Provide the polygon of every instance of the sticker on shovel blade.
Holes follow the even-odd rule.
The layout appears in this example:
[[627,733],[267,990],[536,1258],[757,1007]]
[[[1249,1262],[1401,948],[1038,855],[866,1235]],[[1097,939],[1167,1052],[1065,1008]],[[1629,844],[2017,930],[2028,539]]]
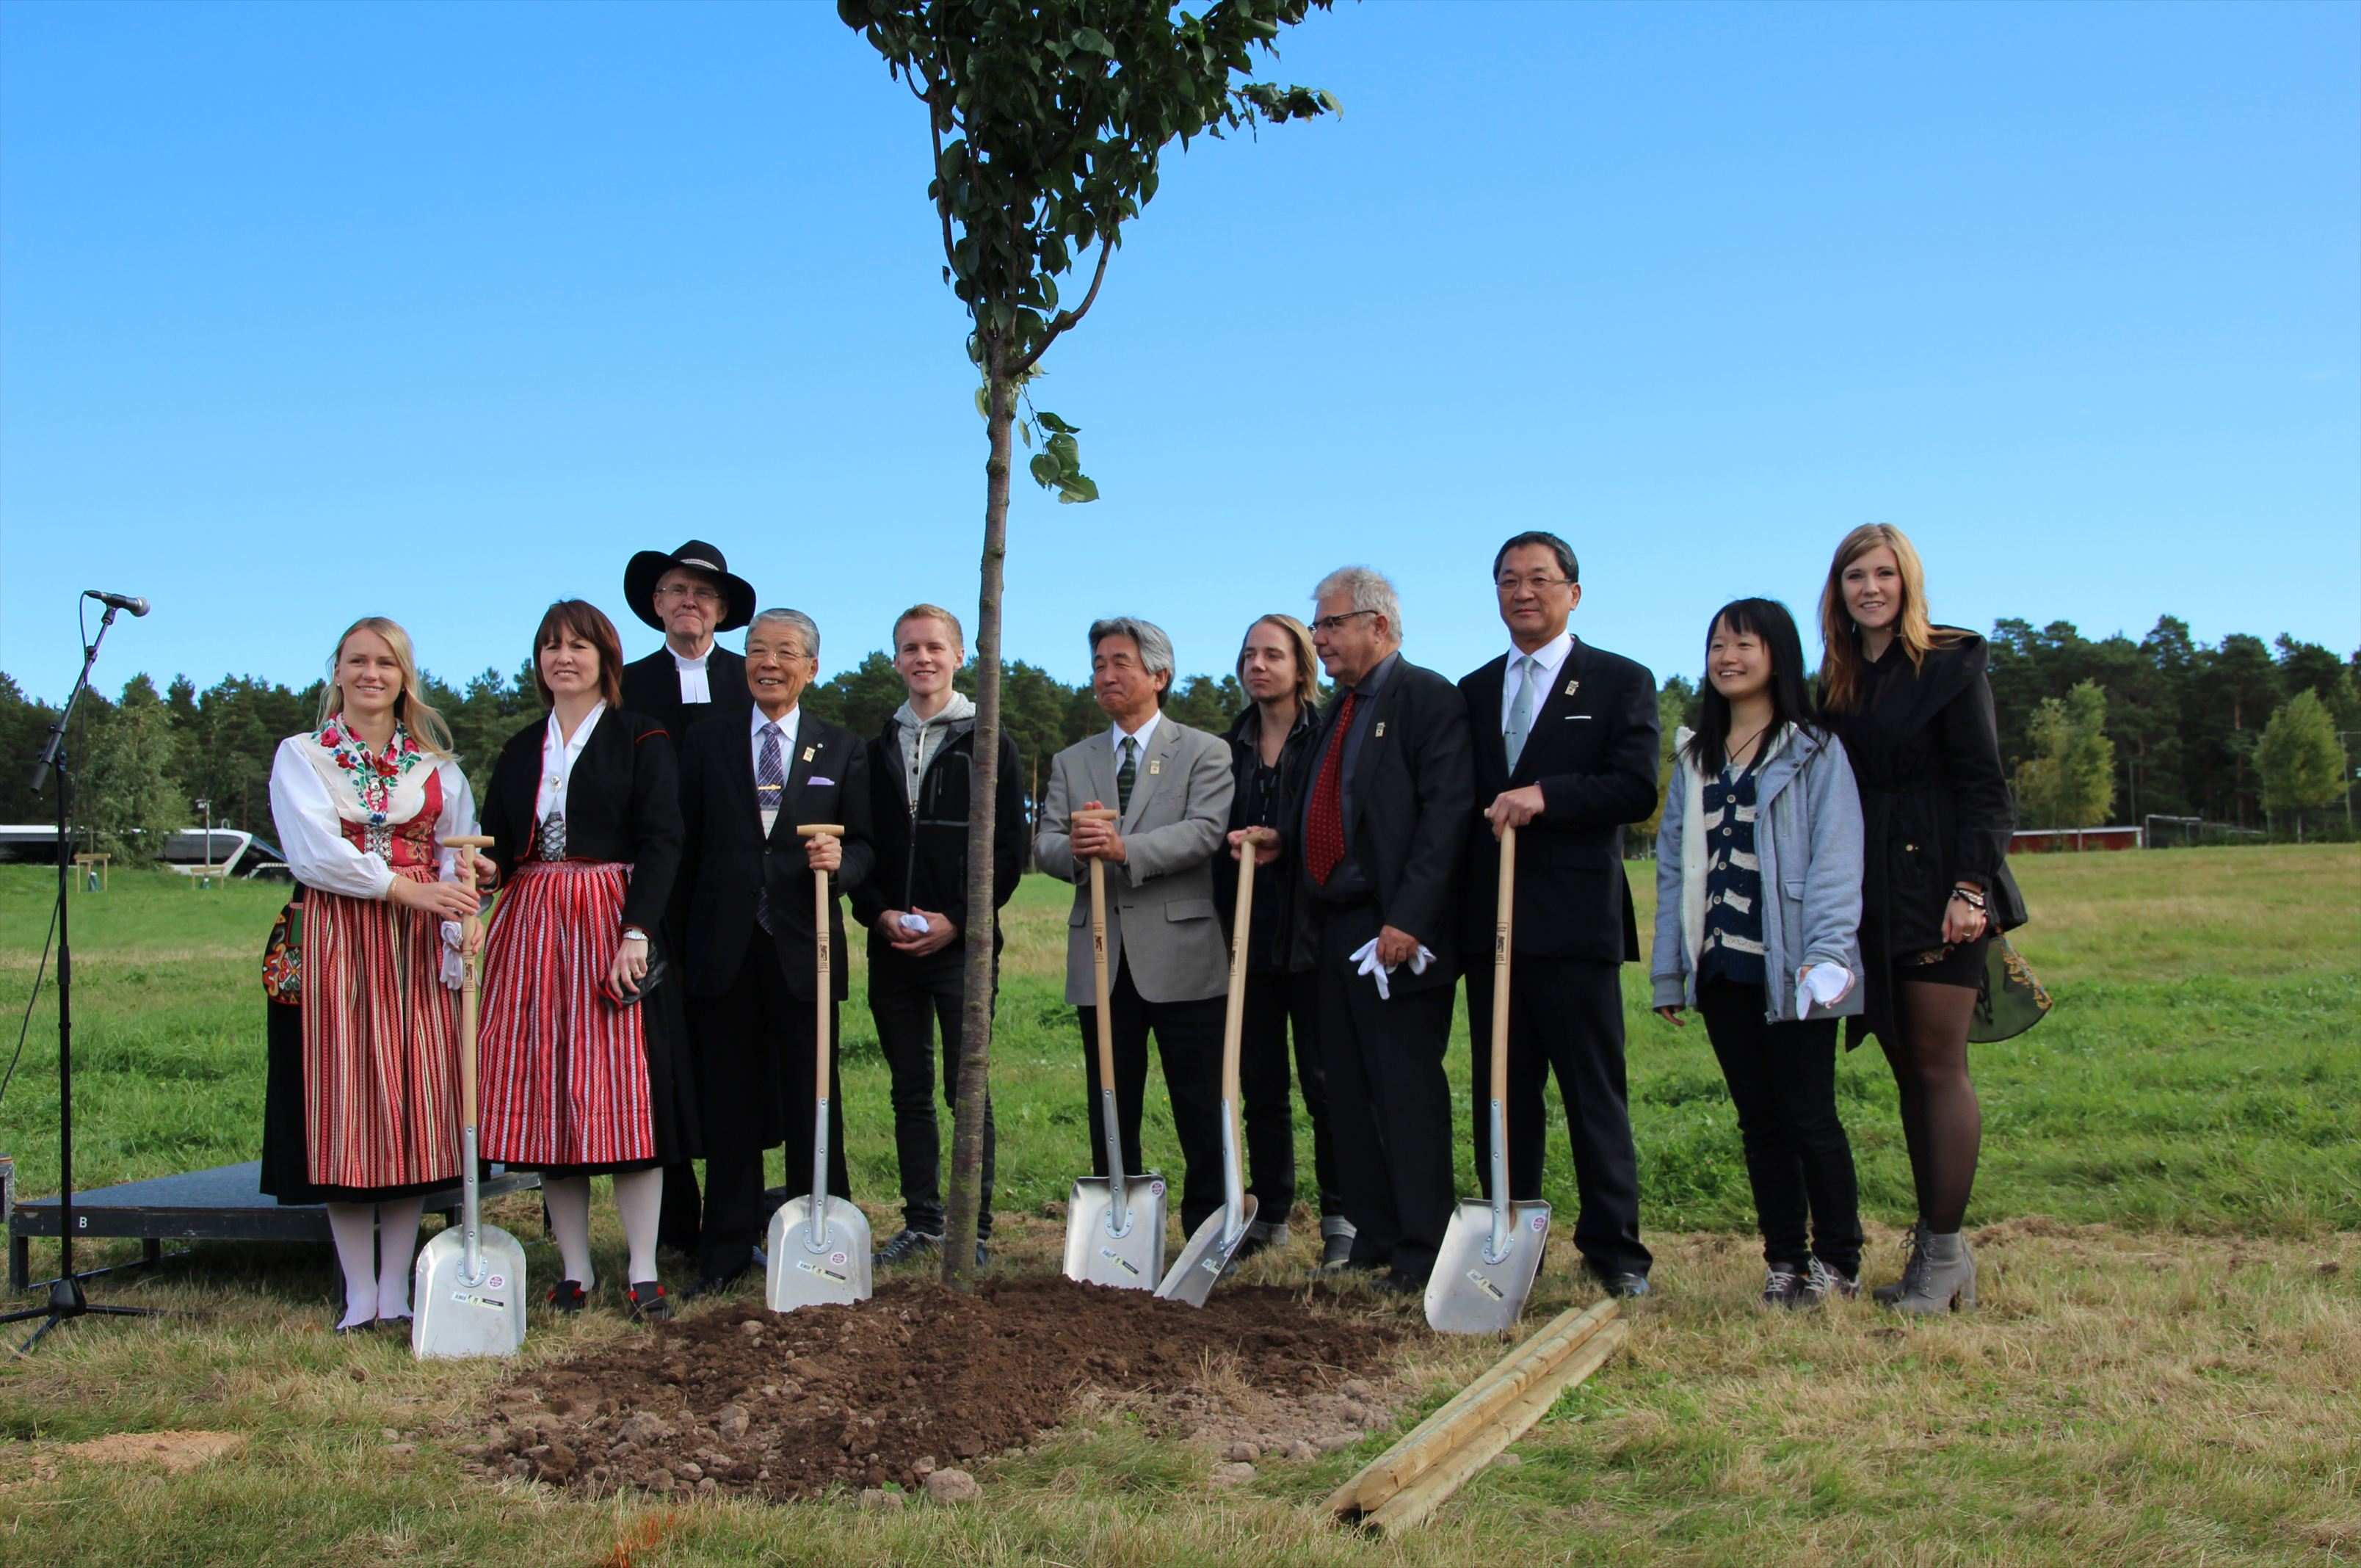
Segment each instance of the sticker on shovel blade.
[[1100,1250],[1102,1256],[1115,1263],[1126,1272],[1136,1277],[1141,1277],[1141,1271],[1127,1259],[1121,1255],[1113,1249],[1102,1246]]
[[1465,1276],[1495,1300],[1501,1300],[1505,1299],[1504,1294],[1489,1278],[1477,1270],[1469,1269]]
[[1547,1221],[1546,1215],[1536,1213],[1530,1218],[1530,1228],[1536,1234],[1543,1232],[1545,1228]]
[[[797,1260],[796,1266],[799,1270],[828,1279],[838,1284],[849,1283],[847,1276],[837,1269],[803,1260]],[[835,1255],[835,1261],[842,1262],[842,1254]]]
[[506,1283],[504,1276],[496,1273],[489,1276],[485,1281],[485,1288],[495,1290],[503,1288]]
[[1159,1197],[1166,1192],[1166,1183],[1159,1179],[1149,1183],[1148,1190],[1151,1196]]
[[495,1310],[507,1310],[508,1304],[505,1300],[491,1296],[462,1290],[454,1290],[450,1298],[455,1303]]

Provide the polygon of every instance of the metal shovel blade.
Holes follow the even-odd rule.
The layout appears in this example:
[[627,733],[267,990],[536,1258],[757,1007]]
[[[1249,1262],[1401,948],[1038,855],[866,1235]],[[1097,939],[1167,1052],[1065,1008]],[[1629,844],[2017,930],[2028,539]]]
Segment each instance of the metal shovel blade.
[[[872,1231],[864,1214],[850,1200],[828,1194],[816,1199],[808,1195],[791,1200],[773,1214],[767,1234],[766,1303],[772,1310],[783,1312],[811,1306],[854,1304],[872,1296]],[[815,1246],[812,1231],[813,1202],[820,1203],[819,1242]]]
[[1125,1182],[1128,1225],[1120,1236],[1114,1230],[1115,1203],[1110,1181],[1093,1176],[1077,1179],[1070,1195],[1063,1270],[1066,1277],[1078,1282],[1130,1289],[1153,1289],[1164,1274],[1166,1183],[1152,1172],[1128,1177]]
[[478,1266],[476,1278],[468,1279],[463,1226],[452,1225],[433,1237],[421,1251],[413,1268],[412,1349],[418,1358],[506,1357],[519,1352],[526,1335],[526,1261],[522,1247],[513,1236],[498,1227],[483,1226],[478,1231]]
[[1493,1258],[1493,1207],[1486,1201],[1463,1201],[1455,1206],[1424,1296],[1427,1320],[1435,1332],[1477,1334],[1503,1333],[1517,1322],[1531,1293],[1546,1242],[1551,1212],[1545,1201],[1511,1201],[1504,1245],[1498,1259]]
[[1156,1290],[1157,1297],[1202,1307],[1245,1240],[1257,1210],[1257,1197],[1246,1194],[1233,1229],[1228,1210],[1217,1211],[1200,1224]]

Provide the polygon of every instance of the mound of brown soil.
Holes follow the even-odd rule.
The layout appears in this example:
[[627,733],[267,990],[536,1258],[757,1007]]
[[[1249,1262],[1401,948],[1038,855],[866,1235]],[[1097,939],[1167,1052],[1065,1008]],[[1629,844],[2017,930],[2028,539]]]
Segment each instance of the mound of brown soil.
[[756,1302],[736,1304],[622,1341],[593,1355],[527,1372],[494,1395],[497,1415],[478,1456],[489,1468],[584,1489],[726,1492],[788,1500],[832,1486],[919,1486],[927,1473],[1017,1447],[1066,1420],[1084,1387],[1153,1395],[1188,1390],[1211,1370],[1266,1395],[1333,1399],[1336,1385],[1379,1362],[1402,1331],[1385,1316],[1308,1305],[1301,1292],[1268,1287],[1224,1288],[1202,1310],[1053,1277],[986,1281],[972,1298],[917,1283],[891,1282],[861,1305],[774,1314]]

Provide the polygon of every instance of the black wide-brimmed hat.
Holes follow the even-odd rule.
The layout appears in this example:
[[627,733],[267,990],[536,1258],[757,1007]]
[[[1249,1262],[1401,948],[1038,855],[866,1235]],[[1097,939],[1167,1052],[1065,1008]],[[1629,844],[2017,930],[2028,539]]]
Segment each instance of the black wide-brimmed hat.
[[715,628],[718,634],[747,626],[755,614],[758,598],[752,584],[729,572],[724,554],[708,542],[691,539],[669,553],[650,550],[636,553],[627,565],[624,579],[625,597],[634,615],[661,632],[666,629],[653,607],[656,583],[667,572],[677,566],[701,572],[719,582],[727,598],[727,609]]

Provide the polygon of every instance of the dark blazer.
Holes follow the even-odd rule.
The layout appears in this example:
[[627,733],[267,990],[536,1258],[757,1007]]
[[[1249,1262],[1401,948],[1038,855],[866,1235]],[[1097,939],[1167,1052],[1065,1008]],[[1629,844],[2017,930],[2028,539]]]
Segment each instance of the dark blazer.
[[[1398,967],[1389,983],[1395,992],[1451,985],[1459,969],[1458,885],[1468,823],[1473,819],[1470,748],[1465,704],[1447,678],[1403,659],[1378,697],[1371,727],[1359,750],[1345,830],[1348,852],[1376,885],[1380,922],[1404,931],[1427,947],[1437,960],[1421,976]],[[1283,850],[1300,865],[1303,806],[1314,786],[1344,695],[1340,690],[1323,709],[1300,796],[1290,807]],[[1296,968],[1317,962],[1311,919],[1297,919]],[[1319,900],[1299,874],[1298,910],[1305,917],[1313,913]]]
[[687,729],[709,716],[730,713],[743,716],[752,704],[742,656],[716,644],[708,657],[707,673],[710,702],[693,706],[681,701],[677,671],[668,646],[661,646],[653,653],[626,664],[620,674],[623,707],[655,719],[669,734],[676,746],[685,740]]
[[[772,927],[789,994],[809,1001],[814,996],[814,888],[804,844],[795,832],[798,823],[836,823],[845,827],[842,865],[833,881],[840,894],[863,884],[875,865],[866,749],[850,731],[806,711],[788,759],[788,774],[781,809],[769,839],[764,839],[755,798],[748,714],[696,724],[683,749],[681,799],[686,835],[683,874],[687,883],[686,982],[692,996],[717,996],[730,989],[753,936],[758,892],[767,891]],[[848,992],[848,955],[844,941],[841,897],[829,900],[833,993],[841,1002]]]
[[1509,657],[1505,653],[1463,678],[1458,686],[1473,739],[1476,823],[1468,838],[1460,923],[1461,938],[1470,951],[1489,950],[1498,905],[1499,849],[1481,814],[1504,790],[1539,784],[1544,813],[1518,832],[1513,952],[1612,963],[1640,959],[1635,908],[1623,864],[1623,826],[1650,817],[1659,795],[1660,724],[1653,674],[1632,660],[1576,640],[1534,717],[1532,729],[1513,773],[1508,767],[1500,715]]
[[[674,745],[660,725],[647,716],[610,707],[600,715],[568,779],[566,804],[566,852],[568,860],[628,862],[631,866],[621,921],[656,934],[681,862],[683,834]],[[503,885],[531,851],[538,824],[533,810],[541,785],[546,716],[513,734],[496,761],[480,811],[482,831],[496,840],[489,853],[499,866]]]
[[[972,916],[967,902],[966,849],[974,778],[974,729],[972,718],[957,723],[939,744],[921,777],[916,810],[909,800],[898,720],[890,715],[880,735],[868,742],[867,757],[876,872],[851,893],[855,917],[868,927],[887,909],[921,907],[944,915],[963,936]],[[1012,897],[1027,865],[1030,843],[1018,753],[1014,740],[1005,732],[999,737],[994,844],[994,877],[993,908],[995,950],[1001,943],[996,912]],[[956,942],[928,961],[959,962],[962,945]]]
[[[1252,826],[1274,827],[1283,834],[1300,818],[1300,805],[1310,781],[1319,728],[1317,710],[1300,707],[1294,727],[1283,743],[1278,763],[1277,819],[1268,823],[1253,821],[1249,784],[1259,763],[1259,708],[1249,704],[1234,723],[1226,737],[1232,748],[1235,785],[1228,828],[1234,831]],[[1248,957],[1249,973],[1284,972],[1291,966],[1297,878],[1290,855],[1283,851],[1280,859],[1257,870]],[[1224,848],[1213,861],[1216,907],[1225,933],[1232,934],[1239,864]],[[1292,806],[1299,813],[1294,818],[1288,816]]]

